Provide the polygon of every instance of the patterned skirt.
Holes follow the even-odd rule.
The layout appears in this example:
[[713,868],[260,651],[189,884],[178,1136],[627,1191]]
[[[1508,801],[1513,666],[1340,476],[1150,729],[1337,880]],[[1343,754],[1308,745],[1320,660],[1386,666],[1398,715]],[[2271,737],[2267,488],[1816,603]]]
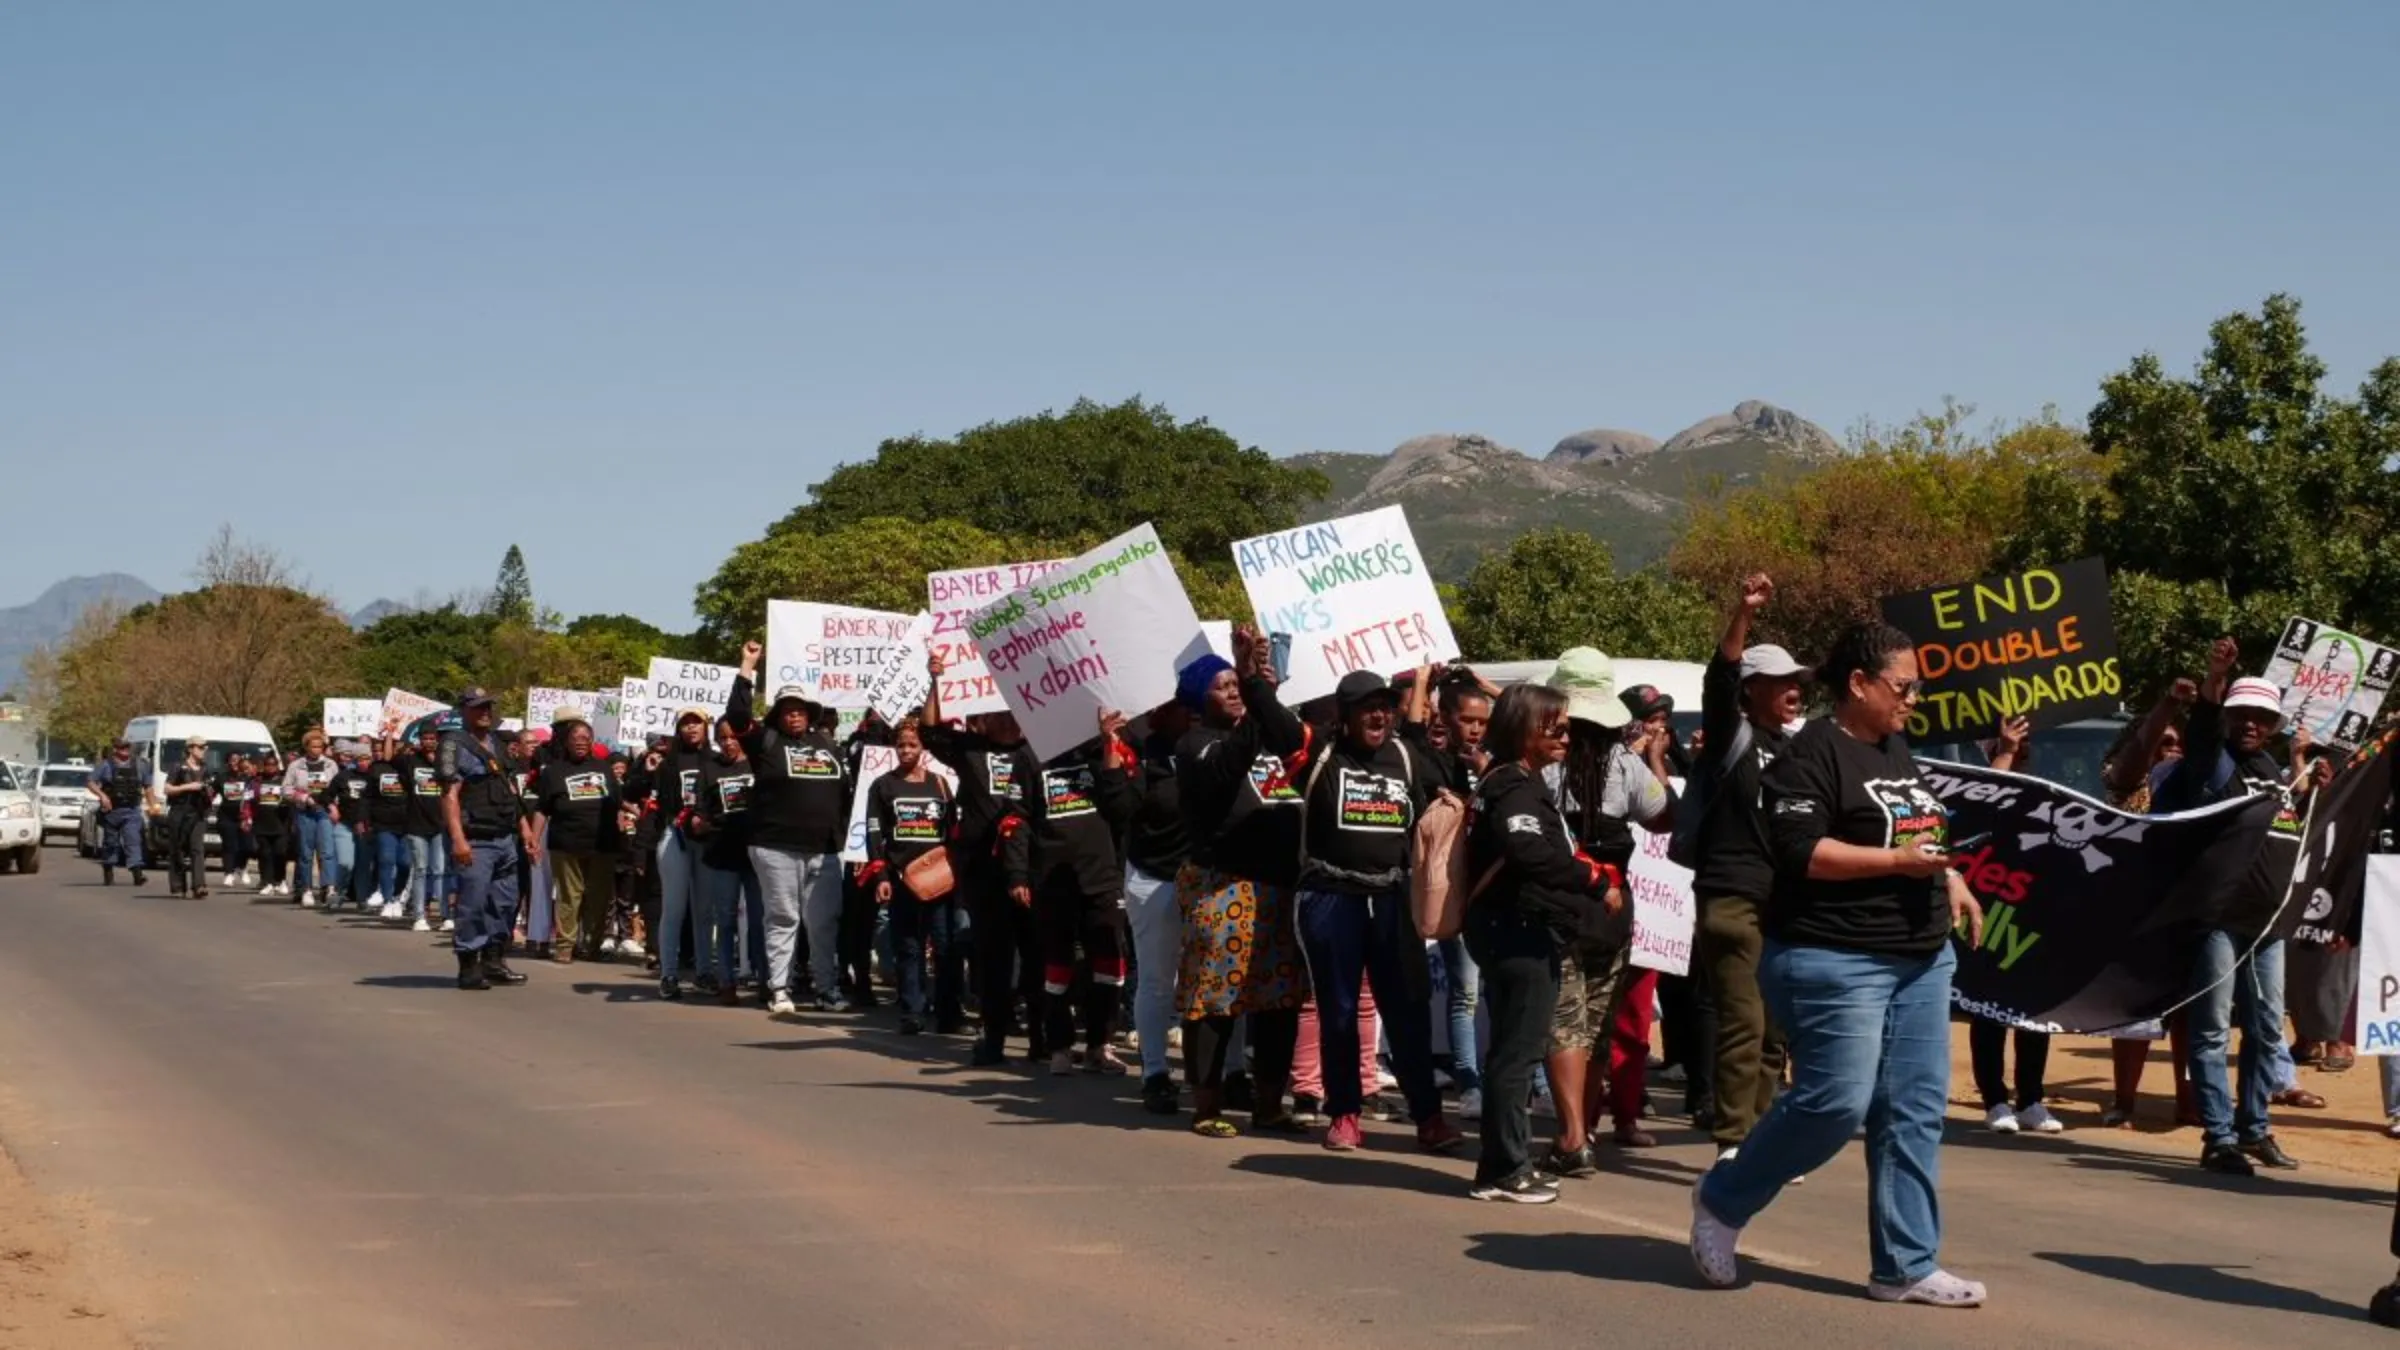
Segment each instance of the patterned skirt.
[[1292,891],[1186,863],[1176,878],[1176,895],[1183,926],[1179,987],[1182,1020],[1298,1009],[1308,994],[1295,926]]

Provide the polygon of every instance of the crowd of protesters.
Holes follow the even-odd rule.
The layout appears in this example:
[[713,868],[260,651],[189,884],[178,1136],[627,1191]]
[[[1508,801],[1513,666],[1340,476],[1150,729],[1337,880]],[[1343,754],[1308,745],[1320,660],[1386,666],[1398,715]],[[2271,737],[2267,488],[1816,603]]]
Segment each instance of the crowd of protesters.
[[[465,690],[457,729],[335,745],[313,731],[292,760],[234,758],[212,775],[200,745],[164,788],[184,827],[213,809],[224,885],[452,935],[462,990],[524,982],[506,959],[642,961],[663,998],[849,1016],[891,1001],[903,1035],[972,1035],[975,1065],[1033,1062],[1056,1074],[1139,1075],[1142,1106],[1207,1138],[1311,1134],[1335,1152],[1365,1147],[1368,1122],[1403,1119],[1425,1151],[1461,1150],[1460,1118],[1481,1122],[1474,1198],[1541,1205],[1592,1174],[1603,1120],[1616,1147],[1647,1148],[1653,1018],[1663,1011],[1668,1070],[1719,1156],[1693,1192],[1692,1255],[1708,1284],[1735,1284],[1742,1228],[1861,1134],[1870,1168],[1870,1294],[1881,1300],[1973,1307],[1986,1290],[1940,1266],[1939,1151],[1950,1078],[1952,935],[1980,937],[1980,906],[1955,868],[1944,807],[1920,778],[1904,732],[1922,689],[1911,639],[1881,623],[1847,628],[1814,670],[1750,634],[1775,585],[1745,579],[1705,673],[1699,734],[1679,742],[1670,698],[1648,685],[1619,690],[1610,658],[1584,647],[1562,654],[1547,681],[1499,689],[1464,668],[1347,676],[1321,705],[1285,706],[1269,641],[1238,628],[1231,656],[1193,660],[1164,707],[1099,717],[1089,742],[1044,762],[1006,711],[950,719],[936,696],[895,726],[871,717],[849,734],[802,688],[760,691],[752,642],[724,710],[680,709],[671,736],[613,754],[580,709],[514,736],[497,732],[491,696]],[[2174,1036],[2177,1118],[2202,1128],[2204,1168],[2294,1167],[2268,1126],[2271,1108],[2324,1105],[2297,1085],[2295,1060],[2346,1069],[2353,1053],[2315,984],[2341,980],[2340,955],[2309,977],[2299,1056],[2285,1043],[2285,963],[2264,914],[2228,914],[2200,938],[2190,1000],[2172,1018],[2119,1040],[2109,1125],[2129,1123],[2152,1039]],[[2231,641],[2122,735],[2105,768],[2111,799],[2132,812],[2175,811],[2252,793],[2305,798],[2331,770],[2301,734],[2279,753],[2279,691],[2242,677]],[[1639,829],[1690,841],[1697,920],[1688,978],[1635,968],[1625,878]],[[2048,1036],[1977,1023],[1970,1032],[1975,1081],[1994,1131],[2052,1133],[2063,1127],[2044,1104]],[[1419,824],[1445,795],[1466,803],[1464,922],[1429,942],[1410,906]],[[2024,770],[2041,749],[2020,722],[1988,747],[1994,768]],[[856,798],[864,794],[865,862],[843,863]],[[207,878],[178,851],[173,891],[204,896]],[[897,767],[862,782],[866,747],[888,745]],[[1556,1122],[1546,1146],[1533,1139],[1537,1105]],[[2400,1083],[2386,1078],[2397,1136]]]

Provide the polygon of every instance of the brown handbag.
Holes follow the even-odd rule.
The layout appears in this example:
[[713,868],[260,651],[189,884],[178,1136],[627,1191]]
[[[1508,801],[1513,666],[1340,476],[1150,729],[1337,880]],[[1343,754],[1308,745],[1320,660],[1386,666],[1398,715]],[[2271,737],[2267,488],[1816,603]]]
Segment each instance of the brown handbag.
[[[930,850],[914,859],[901,870],[902,881],[920,902],[931,903],[945,899],[956,887],[956,878],[951,864],[948,845],[944,844]],[[940,799],[946,808],[950,799],[948,784],[939,774],[930,775],[937,785]]]

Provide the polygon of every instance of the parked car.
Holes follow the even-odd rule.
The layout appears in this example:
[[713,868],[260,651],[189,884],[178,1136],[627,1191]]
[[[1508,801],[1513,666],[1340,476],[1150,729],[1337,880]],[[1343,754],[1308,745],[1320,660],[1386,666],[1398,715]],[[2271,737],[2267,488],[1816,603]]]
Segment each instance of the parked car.
[[[2106,758],[2130,719],[2120,715],[2073,722],[2035,732],[2029,748],[2028,775],[2062,785],[2096,800],[2107,801],[2108,793],[2102,778]],[[1990,761],[1978,744],[1969,743],[1920,748],[1915,752],[1922,758],[1987,767]]]
[[[232,755],[241,754],[255,759],[274,752],[274,740],[264,724],[253,719],[187,715],[149,715],[131,720],[122,735],[132,745],[135,760],[150,764],[154,789],[162,803],[165,773],[183,761],[188,741],[196,737],[208,742],[206,763],[209,773],[221,772]],[[100,804],[87,791],[78,826],[78,851],[87,857],[98,856],[100,849]],[[146,823],[145,848],[155,856],[163,856],[166,842],[163,816],[153,816]],[[212,811],[207,824],[206,848],[213,853],[219,846]]]
[[91,801],[87,788],[91,768],[86,760],[74,759],[65,762],[44,765],[37,772],[34,782],[43,841],[47,843],[53,836],[63,835],[72,838],[78,834],[85,806]]
[[31,785],[21,780],[16,771],[6,764],[0,764],[0,872],[12,866],[22,873],[39,872],[41,860],[41,820]]

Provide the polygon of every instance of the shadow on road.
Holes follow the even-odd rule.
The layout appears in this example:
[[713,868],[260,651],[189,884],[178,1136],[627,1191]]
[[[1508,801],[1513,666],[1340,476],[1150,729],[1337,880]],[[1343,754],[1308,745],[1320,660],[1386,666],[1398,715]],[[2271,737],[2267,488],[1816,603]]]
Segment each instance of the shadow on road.
[[[1332,1154],[1314,1146],[1314,1140],[1298,1139],[1291,1142],[1309,1145],[1308,1151],[1256,1154],[1233,1161],[1231,1171],[1273,1178],[1347,1187],[1371,1187],[1453,1199],[1462,1198],[1468,1186],[1467,1178],[1456,1171],[1443,1172],[1412,1163],[1357,1154]],[[1406,1136],[1393,1136],[1393,1144],[1399,1147],[1398,1140]]]
[[2281,1312],[2312,1314],[2352,1321],[2363,1320],[2363,1310],[2308,1291],[2292,1289],[2233,1273],[2244,1267],[2186,1263],[2153,1263],[2130,1257],[2103,1254],[2036,1252],[2033,1257],[2088,1275],[2198,1301]]
[[2104,1148],[2077,1140],[2073,1135],[2038,1139],[2023,1137],[2008,1138],[1981,1131],[1951,1131],[1945,1138],[1944,1147],[2052,1155],[2070,1167],[2145,1177],[2156,1182],[2263,1198],[2319,1199],[2382,1206],[2392,1203],[2389,1188],[2302,1180],[2292,1174],[2264,1171],[2252,1178],[2226,1176],[2201,1170],[2195,1160],[2136,1151]]
[[[1654,1236],[1620,1233],[1469,1234],[1468,1258],[1522,1272],[1564,1274],[1644,1287],[1675,1286],[1702,1288],[1686,1246]],[[1863,1284],[1786,1270],[1748,1259],[1743,1262],[1744,1285],[1776,1285],[1834,1297],[1863,1298]]]
[[456,991],[456,975],[413,974],[363,977],[356,981],[359,986],[390,989],[417,990],[441,989]]

